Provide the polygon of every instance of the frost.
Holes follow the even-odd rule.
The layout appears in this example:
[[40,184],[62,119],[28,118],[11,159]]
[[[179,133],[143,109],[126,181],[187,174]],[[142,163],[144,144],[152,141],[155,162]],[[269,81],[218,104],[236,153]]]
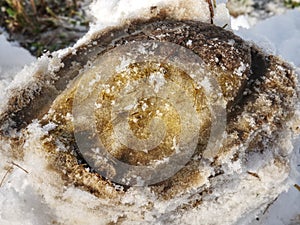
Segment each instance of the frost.
[[67,113],[65,117],[67,121],[68,120],[73,122],[73,118],[74,119],[72,114],[68,113]]
[[64,145],[65,144],[58,140],[55,141],[56,146],[56,150],[59,151],[67,152],[68,148]]
[[233,46],[235,43],[236,42],[232,39],[231,38],[228,42],[228,44]]
[[102,104],[98,103],[95,103],[96,110],[97,109],[98,109],[102,108]]
[[144,102],[142,105],[142,110],[145,111],[148,107],[148,105]]
[[64,67],[64,65],[61,61],[61,57],[59,55],[60,53],[58,52],[53,54],[52,55],[52,60],[49,61],[48,67],[48,71],[53,72],[51,73],[58,71],[59,69]]
[[234,74],[236,74],[238,76],[242,76],[247,67],[246,66],[243,62],[241,62],[240,67],[234,70]]
[[212,87],[210,81],[208,77],[204,77],[200,84],[204,89],[205,91],[209,93],[212,92]]
[[146,46],[140,45],[138,49],[138,52],[145,55],[148,53],[145,47]]
[[164,77],[164,73],[162,70],[159,72],[155,72],[150,74],[149,78],[149,82],[154,88],[154,92],[157,93],[158,93],[161,87],[163,87],[166,81]]
[[156,110],[156,115],[160,117],[164,116],[163,115],[160,111],[161,110]]
[[175,153],[179,153],[179,143],[178,145],[177,141],[175,136],[172,141],[173,141],[173,144],[172,149],[175,150]]
[[124,57],[123,57],[121,58],[120,59],[120,63],[118,66],[117,65],[115,70],[117,70],[115,71],[119,73],[123,71],[129,66],[132,61],[132,59]]
[[186,44],[186,45],[190,47],[191,45],[192,47],[192,40],[188,40]]
[[49,123],[43,126],[43,130],[46,134],[47,133],[52,130],[56,128],[57,126],[58,125],[52,122]]

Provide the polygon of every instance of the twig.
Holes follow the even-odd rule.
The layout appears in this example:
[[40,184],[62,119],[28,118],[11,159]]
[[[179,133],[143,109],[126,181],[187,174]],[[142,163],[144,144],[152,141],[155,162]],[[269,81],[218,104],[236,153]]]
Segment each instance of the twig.
[[2,187],[2,186],[4,182],[4,181],[10,172],[11,172],[13,168],[11,165],[7,170],[2,179],[1,178],[0,187]]
[[14,166],[15,166],[22,170],[26,173],[28,174],[29,172],[25,169],[19,165],[13,162],[13,161],[9,162]]
[[300,186],[298,184],[294,184],[294,186],[300,193]]
[[260,178],[258,174],[253,172],[247,171],[248,174],[259,179],[260,181]]
[[277,197],[270,203],[269,203],[263,213],[263,215],[267,212],[271,205],[275,204],[273,203],[279,198]]
[[27,174],[29,173],[28,171],[19,165],[15,163],[12,161],[7,163],[10,163],[12,166],[9,167],[3,177],[0,182],[0,187],[3,185],[4,181],[8,175],[13,169],[13,166],[17,167],[23,171]]
[[206,0],[207,4],[208,2],[210,13],[210,18],[211,22],[210,20],[211,24],[213,24],[214,10],[214,8],[213,1],[216,2],[213,0]]
[[221,27],[224,29],[228,26],[227,22],[224,26]]
[[19,15],[22,16],[27,23],[32,26],[32,23],[25,10],[21,2],[21,1],[14,0],[13,3],[12,1],[14,7]]
[[34,12],[34,15],[37,15],[37,9],[35,3],[35,1],[34,0],[30,0],[31,6]]

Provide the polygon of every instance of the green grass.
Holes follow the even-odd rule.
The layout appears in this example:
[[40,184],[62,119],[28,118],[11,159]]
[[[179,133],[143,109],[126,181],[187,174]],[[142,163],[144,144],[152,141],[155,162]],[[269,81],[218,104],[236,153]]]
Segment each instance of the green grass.
[[45,50],[54,51],[65,47],[73,43],[88,30],[88,21],[83,11],[80,7],[82,1],[78,0],[26,0],[22,1],[18,0],[0,0],[1,17],[0,18],[0,26],[4,27],[9,34],[11,39],[16,40],[24,47],[28,49],[34,56],[40,56]]
[[300,2],[297,2],[293,0],[285,0],[284,2],[285,6],[289,8],[293,8],[300,7]]

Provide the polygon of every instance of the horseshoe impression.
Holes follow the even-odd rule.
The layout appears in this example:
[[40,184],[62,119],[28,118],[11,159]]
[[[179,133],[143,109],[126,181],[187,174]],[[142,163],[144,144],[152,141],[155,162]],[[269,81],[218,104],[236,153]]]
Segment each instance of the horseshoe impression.
[[[49,208],[58,224],[158,224],[217,224],[222,220],[224,224],[233,224],[242,218],[263,211],[286,187],[289,174],[293,138],[297,133],[297,120],[298,82],[294,68],[277,57],[266,53],[258,47],[241,39],[230,31],[208,23],[189,20],[175,20],[162,13],[149,20],[134,20],[118,27],[110,27],[94,35],[88,42],[60,55],[54,54],[42,57],[32,71],[31,78],[21,85],[11,88],[6,102],[2,104],[0,113],[1,143],[8,145],[3,155],[27,166],[27,178]],[[35,169],[35,165],[41,165],[39,170]]]

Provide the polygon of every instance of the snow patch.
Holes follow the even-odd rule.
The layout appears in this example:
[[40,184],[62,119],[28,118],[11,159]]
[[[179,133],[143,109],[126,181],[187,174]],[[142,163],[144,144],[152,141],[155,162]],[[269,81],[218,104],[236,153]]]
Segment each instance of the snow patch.
[[[300,67],[300,28],[300,11],[296,9],[294,10],[288,10],[285,14],[274,17],[261,21],[254,26],[249,29],[238,29],[235,33],[240,36],[246,40],[253,41],[263,48],[277,55],[281,55],[284,59],[295,64],[295,66]],[[232,27],[236,28],[233,22]]]

